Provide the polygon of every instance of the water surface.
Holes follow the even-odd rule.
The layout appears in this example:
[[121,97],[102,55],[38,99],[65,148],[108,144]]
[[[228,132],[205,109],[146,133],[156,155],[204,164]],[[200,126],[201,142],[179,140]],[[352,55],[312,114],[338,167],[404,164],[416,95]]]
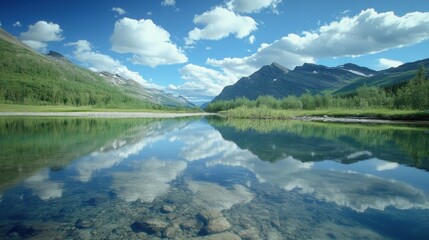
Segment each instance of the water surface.
[[158,238],[268,239],[429,239],[429,129],[425,127],[320,123],[311,122],[228,120],[212,118],[150,119],[94,119],[26,118],[10,119],[0,118],[0,239],[38,238],[43,239],[154,239]]

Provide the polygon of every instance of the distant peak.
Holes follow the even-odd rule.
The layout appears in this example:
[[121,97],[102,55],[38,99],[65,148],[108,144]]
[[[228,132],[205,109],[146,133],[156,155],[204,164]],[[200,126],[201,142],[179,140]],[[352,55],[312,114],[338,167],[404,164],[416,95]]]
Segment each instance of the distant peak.
[[285,67],[278,63],[274,62],[271,64],[272,67],[280,69],[285,72],[288,72],[289,70],[289,69]]
[[48,51],[50,52],[46,55],[56,58],[65,58],[63,55],[57,52],[53,51]]

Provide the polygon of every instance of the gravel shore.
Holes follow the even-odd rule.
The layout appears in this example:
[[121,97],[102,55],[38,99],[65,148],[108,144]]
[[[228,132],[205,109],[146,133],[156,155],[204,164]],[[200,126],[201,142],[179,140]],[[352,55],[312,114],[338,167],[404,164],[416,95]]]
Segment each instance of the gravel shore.
[[77,117],[100,118],[172,118],[181,117],[200,116],[215,115],[213,114],[201,112],[197,113],[163,113],[141,112],[0,112],[0,116],[17,117]]
[[384,124],[404,124],[423,125],[429,125],[429,121],[416,121],[396,120],[380,119],[358,118],[353,118],[331,117],[327,116],[319,117],[310,117],[305,116],[301,117],[294,117],[291,119],[298,120],[306,121],[327,122],[349,123],[363,123]]

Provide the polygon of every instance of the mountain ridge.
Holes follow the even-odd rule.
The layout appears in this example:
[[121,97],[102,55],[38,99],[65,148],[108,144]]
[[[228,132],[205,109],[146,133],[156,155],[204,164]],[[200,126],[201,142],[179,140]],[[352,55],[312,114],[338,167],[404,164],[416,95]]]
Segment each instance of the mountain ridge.
[[[291,95],[298,96],[304,93],[317,94],[322,94],[326,92],[330,92],[334,94],[350,94],[363,85],[382,87],[388,87],[412,79],[419,66],[422,65],[429,70],[429,59],[425,59],[407,63],[400,66],[379,71],[357,65],[352,63],[348,63],[334,67],[330,67],[309,63],[305,63],[301,66],[297,66],[292,71],[276,63],[264,66],[249,76],[240,78],[236,83],[225,87],[219,95],[214,98],[211,102],[215,102],[221,100],[231,100],[240,97],[245,97],[251,100],[263,95],[270,95],[276,98],[283,98]],[[279,71],[279,69],[287,69],[287,71]]]

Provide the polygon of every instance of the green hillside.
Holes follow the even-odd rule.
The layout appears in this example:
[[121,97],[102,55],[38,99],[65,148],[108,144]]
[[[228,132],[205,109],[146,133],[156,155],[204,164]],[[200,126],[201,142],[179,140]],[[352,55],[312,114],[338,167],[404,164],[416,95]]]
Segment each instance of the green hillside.
[[429,74],[429,59],[424,59],[416,62],[407,63],[395,68],[385,69],[387,70],[380,71],[372,76],[368,77],[362,77],[357,79],[348,85],[335,91],[336,94],[343,94],[352,93],[356,91],[360,87],[364,85],[385,88],[393,86],[396,84],[400,84],[405,82],[413,78],[416,74],[419,67],[422,65]]
[[35,105],[66,105],[79,106],[90,105],[100,107],[151,108],[161,108],[161,105],[129,95],[122,89],[114,86],[108,82],[98,74],[77,66],[69,62],[47,57],[32,50],[27,47],[0,28],[0,103],[28,104]]

